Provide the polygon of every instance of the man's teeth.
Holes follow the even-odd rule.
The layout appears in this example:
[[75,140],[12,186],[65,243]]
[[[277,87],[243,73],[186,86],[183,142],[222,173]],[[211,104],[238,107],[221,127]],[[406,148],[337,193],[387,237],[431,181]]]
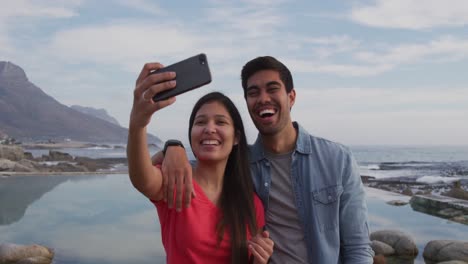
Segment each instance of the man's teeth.
[[204,145],[218,145],[219,143],[219,141],[217,140],[203,140],[202,143]]
[[263,109],[265,110],[261,110],[259,113],[259,114],[261,117],[270,116],[276,113],[275,112],[273,109]]

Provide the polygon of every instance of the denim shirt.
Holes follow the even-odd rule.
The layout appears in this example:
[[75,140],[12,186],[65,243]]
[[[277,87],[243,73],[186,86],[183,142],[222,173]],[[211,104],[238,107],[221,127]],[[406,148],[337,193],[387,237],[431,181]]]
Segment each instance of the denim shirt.
[[[361,263],[372,263],[374,253],[370,246],[367,212],[364,189],[361,180],[358,167],[349,149],[339,144],[320,138],[309,135],[301,126],[294,122],[298,135],[295,150],[292,154],[291,174],[291,181],[300,222],[304,230],[307,247],[308,263],[321,264],[348,263],[356,264]],[[254,144],[250,146],[250,161],[252,176],[256,191],[263,203],[266,211],[269,205],[269,192],[271,184],[271,177],[269,163],[264,154],[263,145],[259,136]]]

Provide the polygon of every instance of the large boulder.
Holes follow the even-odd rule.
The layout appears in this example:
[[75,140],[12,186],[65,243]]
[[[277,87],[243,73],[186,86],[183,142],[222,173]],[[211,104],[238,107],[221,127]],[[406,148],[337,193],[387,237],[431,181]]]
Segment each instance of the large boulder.
[[37,245],[36,244],[30,245],[20,245],[8,243],[2,243],[0,246],[0,264],[20,263],[23,264],[51,264],[54,254],[52,250],[43,246]]
[[383,242],[377,240],[373,240],[371,243],[371,247],[375,253],[375,255],[380,255],[389,256],[395,254],[395,251],[392,246],[389,245]]
[[468,264],[468,262],[461,261],[455,260],[450,261],[439,262],[436,264]]
[[67,161],[72,162],[74,157],[69,154],[64,152],[49,150],[49,154],[48,156],[44,155],[42,156],[42,160],[47,161]]
[[395,255],[400,256],[405,256],[412,257],[418,255],[418,249],[413,239],[408,235],[401,231],[397,230],[381,230],[373,232],[370,236],[371,241],[377,240],[386,244],[392,247],[395,251]]
[[468,262],[468,242],[452,240],[433,240],[426,245],[424,249],[423,256],[427,264],[437,263],[447,261],[461,261]]
[[8,159],[0,159],[0,171],[19,172],[32,172],[37,171],[32,167],[27,165],[20,162],[12,161]]
[[13,161],[18,161],[24,158],[24,152],[21,146],[13,145],[1,145],[0,143],[0,159],[7,159]]

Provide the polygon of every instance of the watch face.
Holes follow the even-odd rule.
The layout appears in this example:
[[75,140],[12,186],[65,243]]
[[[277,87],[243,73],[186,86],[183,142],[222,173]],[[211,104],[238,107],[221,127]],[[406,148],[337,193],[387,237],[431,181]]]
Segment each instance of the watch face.
[[166,142],[163,150],[163,154],[165,154],[166,151],[169,146],[179,146],[184,147],[181,141],[177,140],[169,140],[167,141]]

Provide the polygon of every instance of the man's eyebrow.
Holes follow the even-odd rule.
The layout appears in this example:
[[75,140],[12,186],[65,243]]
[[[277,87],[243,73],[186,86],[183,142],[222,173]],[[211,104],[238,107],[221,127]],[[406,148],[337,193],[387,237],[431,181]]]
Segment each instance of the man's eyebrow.
[[267,86],[277,85],[281,85],[281,83],[277,81],[271,81],[267,83]]
[[[270,81],[266,83],[266,86],[279,85],[281,86],[281,83],[278,81]],[[254,84],[254,85],[249,86],[248,85],[247,90],[253,89],[257,89],[259,88],[258,85]]]
[[250,85],[252,86],[248,86],[247,89],[248,90],[252,89],[256,89],[260,88],[256,85]]

